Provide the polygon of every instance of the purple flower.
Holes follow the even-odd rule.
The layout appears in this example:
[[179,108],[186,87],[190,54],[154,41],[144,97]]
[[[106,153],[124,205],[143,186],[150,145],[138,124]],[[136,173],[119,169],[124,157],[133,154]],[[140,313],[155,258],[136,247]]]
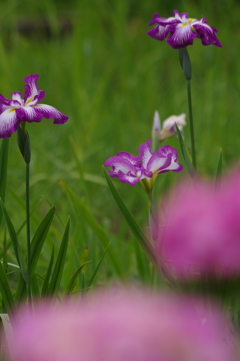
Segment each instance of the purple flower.
[[175,193],[175,199],[170,201],[168,205],[164,208],[165,212],[164,217],[159,218],[159,237],[155,245],[160,264],[166,272],[179,279],[185,280],[202,278],[206,276],[211,277],[231,277],[240,275],[240,224],[239,220],[240,208],[240,173],[232,175],[223,181],[220,188],[214,190],[214,185],[210,185],[203,182],[198,182],[194,184],[183,184]]
[[147,191],[151,190],[157,175],[171,170],[172,171],[177,172],[181,171],[183,167],[177,161],[179,152],[170,146],[162,146],[154,153],[152,153],[150,145],[152,140],[147,140],[145,144],[140,145],[139,150],[140,156],[134,156],[131,154],[123,152],[118,153],[116,156],[111,157],[105,161],[104,166],[107,167],[111,166],[113,168],[108,173],[110,177],[117,177],[121,181],[129,184],[133,186],[140,181],[145,190]]
[[157,40],[162,41],[167,38],[167,42],[172,48],[177,49],[185,47],[193,44],[194,38],[200,38],[203,45],[213,45],[217,46],[222,47],[222,46],[217,37],[216,34],[218,30],[210,26],[207,22],[205,16],[200,20],[193,19],[188,17],[188,13],[184,13],[180,14],[177,10],[173,11],[174,17],[166,18],[161,18],[156,12],[154,15],[149,24],[149,26],[156,25],[154,28],[147,32],[148,35]]
[[147,291],[127,291],[115,290],[104,294],[95,294],[92,298],[86,297],[79,301],[65,302],[53,305],[49,303],[44,303],[34,306],[34,313],[26,309],[22,310],[15,316],[13,326],[14,337],[11,341],[10,348],[13,354],[12,361],[124,361],[204,361],[238,361],[235,348],[237,339],[232,333],[225,317],[214,304],[209,305],[196,298],[189,298],[166,294],[154,294]]
[[40,122],[43,117],[48,118],[54,119],[54,124],[61,124],[65,123],[69,118],[55,108],[49,105],[43,104],[37,104],[45,97],[45,92],[38,89],[37,82],[39,75],[37,74],[30,74],[23,79],[28,84],[24,85],[25,88],[24,99],[22,99],[21,93],[17,91],[12,93],[12,98],[13,99],[9,100],[0,94],[0,138],[10,137],[12,133],[16,131],[19,126],[21,121],[34,122]]

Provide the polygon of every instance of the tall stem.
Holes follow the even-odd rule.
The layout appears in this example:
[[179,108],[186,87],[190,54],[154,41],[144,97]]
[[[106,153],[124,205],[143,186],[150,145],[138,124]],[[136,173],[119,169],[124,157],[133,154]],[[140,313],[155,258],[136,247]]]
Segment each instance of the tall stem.
[[30,306],[31,304],[31,262],[30,227],[30,198],[29,185],[30,171],[29,167],[30,167],[31,154],[30,139],[27,131],[25,128],[25,122],[21,122],[19,127],[17,131],[18,141],[18,145],[26,165],[26,228],[27,250],[27,275],[28,275],[26,284],[27,288],[28,298]]
[[29,182],[30,168],[29,163],[26,163],[26,228],[27,248],[27,264],[28,278],[28,282],[27,287],[29,303],[31,303],[31,256],[30,237],[30,201]]
[[192,106],[191,89],[191,79],[187,80],[187,88],[188,102],[189,116],[190,132],[191,140],[192,158],[192,162],[195,169],[196,171],[196,157],[195,146],[194,129],[193,117],[192,110]]
[[182,68],[185,78],[187,82],[187,86],[188,104],[189,113],[190,133],[191,140],[192,156],[192,163],[196,171],[196,158],[195,145],[194,132],[193,117],[192,110],[191,89],[191,85],[192,71],[190,58],[186,47],[179,49],[179,56],[180,64]]

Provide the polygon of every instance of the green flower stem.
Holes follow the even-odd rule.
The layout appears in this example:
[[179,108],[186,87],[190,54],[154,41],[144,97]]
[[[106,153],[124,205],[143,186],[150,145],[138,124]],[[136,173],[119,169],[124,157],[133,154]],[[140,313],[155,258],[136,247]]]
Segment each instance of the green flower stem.
[[188,102],[189,116],[190,132],[191,140],[192,156],[192,160],[193,166],[195,169],[196,171],[196,157],[195,146],[194,129],[193,117],[192,110],[192,106],[191,89],[191,80],[187,80],[187,88]]
[[150,232],[152,240],[153,242],[158,236],[158,226],[156,222],[157,214],[157,203],[156,196],[153,190],[152,191],[148,193],[149,203],[149,224]]
[[188,104],[189,114],[190,134],[191,139],[192,157],[192,163],[196,171],[196,156],[195,147],[194,130],[193,119],[192,108],[191,89],[191,85],[192,71],[190,58],[186,47],[184,48],[179,49],[179,59],[185,78],[187,82],[187,86]]
[[31,155],[30,140],[27,130],[25,128],[25,122],[21,122],[19,127],[17,131],[18,143],[19,148],[25,162],[26,166],[26,227],[27,249],[27,275],[28,273],[27,281],[28,279],[27,286],[27,290],[29,303],[31,306],[31,263],[30,230],[30,192],[29,192],[30,164]]
[[28,298],[30,305],[31,303],[31,256],[30,237],[30,203],[29,180],[30,170],[29,163],[26,163],[26,227],[27,247],[27,261],[28,279],[27,290],[28,294]]

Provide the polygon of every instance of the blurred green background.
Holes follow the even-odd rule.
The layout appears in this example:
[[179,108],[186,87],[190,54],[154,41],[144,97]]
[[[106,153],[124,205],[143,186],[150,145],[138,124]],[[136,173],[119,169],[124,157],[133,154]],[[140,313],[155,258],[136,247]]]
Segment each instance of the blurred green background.
[[[43,103],[50,104],[69,116],[69,121],[61,126],[53,125],[51,120],[44,120],[39,124],[27,124],[32,146],[31,179],[31,205],[34,210],[32,232],[48,208],[48,202],[56,205],[58,214],[65,224],[68,213],[72,219],[71,239],[77,252],[80,264],[86,260],[92,260],[86,268],[86,277],[90,277],[104,250],[92,228],[88,226],[79,209],[69,200],[57,181],[64,181],[82,200],[108,235],[128,277],[137,277],[135,261],[136,244],[117,208],[103,178],[101,166],[107,158],[122,150],[137,155],[138,146],[151,138],[151,130],[154,111],[158,109],[162,121],[172,114],[187,113],[187,97],[185,80],[178,61],[178,53],[163,42],[159,42],[146,35],[149,22],[155,12],[164,17],[170,17],[174,9],[189,13],[192,18],[206,17],[209,24],[219,30],[218,37],[224,48],[210,46],[204,47],[198,38],[189,49],[193,69],[192,92],[198,168],[201,176],[208,177],[215,175],[220,148],[223,149],[224,170],[238,162],[240,151],[239,97],[240,87],[239,67],[240,21],[240,1],[234,0],[188,0],[147,1],[143,0],[62,0],[22,1],[10,0],[0,2],[0,93],[9,98],[12,91],[23,91],[23,78],[28,74],[39,74],[39,89],[45,90],[46,94]],[[17,147],[16,134],[11,136],[6,205],[17,229],[24,220],[24,163]],[[119,192],[135,217],[147,233],[147,198],[140,185],[134,187],[115,181]],[[51,244],[59,242],[61,226],[57,219],[44,251],[42,268],[39,272],[43,274],[50,257]],[[159,193],[164,194],[175,183],[188,175],[185,169],[181,174],[171,173],[162,175],[159,181]],[[71,244],[65,273],[66,279],[76,268]],[[114,274],[106,258],[98,281],[105,280]],[[167,142],[180,151],[178,140],[173,138]],[[189,126],[185,130],[185,142],[190,149]],[[25,229],[20,234],[24,248]],[[181,154],[178,162],[184,163]],[[11,262],[11,249],[8,257]]]

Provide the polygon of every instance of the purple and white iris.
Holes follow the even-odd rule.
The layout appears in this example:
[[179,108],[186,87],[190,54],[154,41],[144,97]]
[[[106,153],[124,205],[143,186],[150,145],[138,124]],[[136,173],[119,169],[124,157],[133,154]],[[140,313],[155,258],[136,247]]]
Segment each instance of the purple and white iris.
[[174,17],[166,18],[161,18],[156,12],[154,15],[149,24],[149,26],[156,25],[155,27],[147,32],[148,35],[157,40],[163,41],[167,38],[167,42],[172,48],[177,49],[185,47],[193,44],[194,38],[200,38],[203,45],[214,45],[219,47],[223,47],[222,46],[217,37],[216,34],[218,30],[210,26],[207,22],[205,16],[200,20],[193,19],[188,17],[188,13],[184,13],[180,14],[177,10],[173,11]]
[[40,122],[43,117],[48,118],[54,119],[54,124],[61,124],[65,123],[69,118],[55,108],[49,105],[43,104],[37,104],[45,97],[45,92],[38,89],[37,81],[40,75],[36,74],[30,74],[23,79],[28,84],[24,85],[25,89],[24,98],[23,100],[21,94],[19,91],[12,93],[12,98],[13,99],[9,100],[0,94],[0,138],[10,137],[12,133],[17,130],[21,122]]
[[128,183],[133,186],[140,181],[143,187],[147,192],[151,190],[154,182],[158,174],[170,171],[178,172],[182,170],[183,166],[177,162],[178,158],[178,154],[177,150],[168,145],[160,147],[155,153],[152,153],[150,145],[151,145],[151,140],[147,140],[144,144],[140,145],[139,150],[140,156],[133,156],[131,153],[121,152],[115,156],[111,157],[105,161],[104,166],[107,167],[111,166],[113,168],[108,173],[110,177],[117,177],[122,182]]

